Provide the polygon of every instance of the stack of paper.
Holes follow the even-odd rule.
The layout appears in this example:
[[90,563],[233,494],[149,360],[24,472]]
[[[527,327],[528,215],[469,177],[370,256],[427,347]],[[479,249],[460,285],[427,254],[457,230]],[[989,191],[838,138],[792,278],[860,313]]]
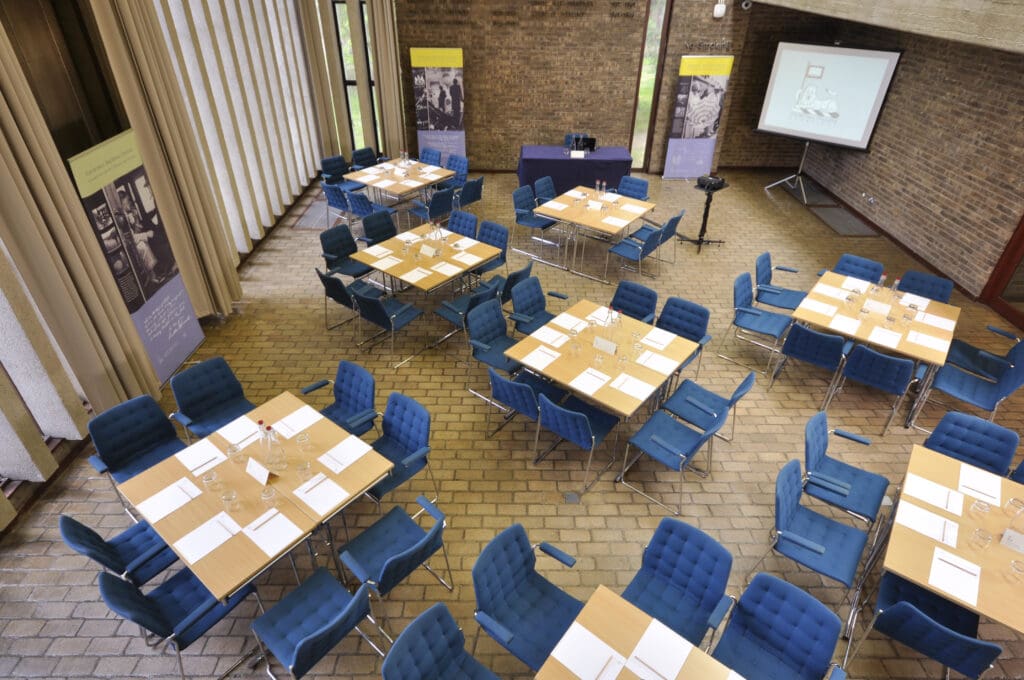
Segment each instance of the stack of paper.
[[883,315],[888,315],[891,309],[891,305],[886,303],[871,299],[866,299],[863,306],[870,312],[874,312]]
[[584,394],[591,396],[602,387],[610,380],[611,377],[593,368],[588,368],[570,382],[571,387]]
[[829,317],[833,316],[837,311],[837,307],[826,303],[815,300],[809,297],[805,297],[798,307],[803,309]]
[[843,289],[859,293],[864,293],[870,284],[869,282],[852,277],[847,276],[840,285]]
[[182,478],[138,504],[137,508],[144,518],[152,524],[159,521],[201,494],[200,490],[190,479]]
[[238,446],[242,448],[257,440],[260,434],[256,423],[247,416],[243,415],[217,430],[220,435],[230,443]]
[[430,276],[431,272],[420,267],[417,267],[403,274],[399,275],[400,279],[408,283],[413,284],[426,277]]
[[654,392],[656,386],[624,373],[621,373],[611,384],[612,387],[633,397],[641,401],[646,400],[649,395]]
[[555,647],[550,655],[579,678],[591,680],[610,680],[616,677],[627,661],[613,649],[581,624],[574,621]]
[[319,457],[318,460],[335,474],[339,474],[369,451],[371,447],[355,435],[351,435]]
[[678,365],[675,361],[646,349],[636,360],[637,363],[665,375],[669,375],[675,370]]
[[618,201],[621,195],[609,192],[607,192],[599,195],[599,200],[605,202],[614,203]]
[[203,439],[174,455],[194,476],[199,476],[226,460],[226,455],[219,450],[209,439]]
[[665,350],[676,336],[669,332],[658,328],[654,328],[641,339],[642,343],[658,350]]
[[601,202],[593,200],[587,200],[587,209],[596,211],[601,209]]
[[294,490],[294,495],[321,516],[327,515],[349,498],[350,494],[346,490],[322,473],[318,473]]
[[300,528],[276,508],[272,508],[244,528],[243,531],[269,558],[277,555],[301,538],[303,534]]
[[174,548],[189,565],[194,564],[227,541],[242,529],[226,512],[221,512],[174,543]]
[[565,193],[573,198],[578,198],[582,199],[587,197],[586,193],[576,190],[571,190]]
[[539,341],[557,348],[562,346],[568,340],[568,336],[548,326],[542,326],[530,335]]
[[431,181],[438,181],[442,179],[441,176],[435,174],[431,172],[423,173],[420,175],[423,179]]
[[373,186],[383,189],[387,188],[396,184],[395,180],[388,179],[384,179],[374,183]]
[[542,345],[536,348],[524,357],[522,362],[535,370],[542,371],[551,363],[560,357],[561,354]]
[[479,242],[474,239],[470,237],[466,236],[453,243],[453,247],[457,249],[467,249],[477,244]]
[[903,306],[913,307],[919,310],[925,310],[930,302],[928,298],[910,293],[903,292],[901,293],[900,302]]
[[396,238],[406,243],[414,243],[422,239],[418,234],[408,231],[399,234],[394,238]]
[[930,585],[964,602],[973,607],[977,606],[981,567],[943,549],[936,547],[934,551],[932,563],[928,579]]
[[417,188],[423,185],[423,182],[413,179],[406,179],[401,182],[401,185],[413,188]]
[[939,515],[907,501],[905,498],[899,503],[895,519],[896,524],[904,526],[937,541],[956,548],[959,526],[956,522],[946,519]]
[[586,320],[596,325],[606,325],[611,322],[611,311],[608,307],[600,306],[592,312],[586,317]]

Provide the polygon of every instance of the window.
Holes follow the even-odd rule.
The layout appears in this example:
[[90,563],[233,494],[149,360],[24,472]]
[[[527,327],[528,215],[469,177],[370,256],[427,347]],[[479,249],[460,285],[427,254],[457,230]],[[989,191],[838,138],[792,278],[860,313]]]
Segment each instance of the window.
[[651,116],[658,72],[661,66],[661,49],[667,0],[651,0],[649,10],[642,64],[638,88],[636,109],[631,147],[631,154],[634,160],[634,166],[638,168],[646,167],[649,149]]
[[380,150],[379,115],[377,111],[373,63],[371,58],[370,39],[367,29],[368,23],[366,0],[334,0],[334,8],[338,43],[345,89],[351,140],[353,149],[369,145]]

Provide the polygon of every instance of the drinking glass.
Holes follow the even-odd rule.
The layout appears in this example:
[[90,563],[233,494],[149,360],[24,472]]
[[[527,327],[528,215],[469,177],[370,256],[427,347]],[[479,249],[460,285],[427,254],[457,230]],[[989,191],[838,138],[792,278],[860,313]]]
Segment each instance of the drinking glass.
[[992,507],[986,502],[979,499],[975,499],[969,509],[969,514],[978,521],[983,521],[988,515]]
[[1020,560],[1011,560],[1009,565],[1011,577],[1018,582],[1024,580],[1024,561]]
[[246,458],[239,446],[235,444],[230,444],[227,449],[227,454],[230,461],[237,465],[243,464]]
[[201,479],[204,487],[208,492],[217,493],[222,489],[222,484],[219,479],[216,470],[209,470],[202,475]]
[[979,551],[987,549],[991,544],[993,535],[984,529],[979,527],[974,530],[971,535],[969,541],[972,546]]
[[1004,506],[1004,512],[1011,517],[1014,517],[1024,511],[1024,500],[1015,497],[1011,497],[1006,502]]
[[296,441],[299,451],[302,453],[304,458],[307,456],[312,449],[310,434],[307,432],[300,432],[296,437]]
[[239,509],[239,505],[237,497],[237,493],[234,489],[226,488],[221,493],[220,497],[225,511],[230,512],[236,511]]
[[311,464],[309,460],[300,460],[296,466],[296,471],[299,478],[302,482],[306,482],[312,477],[311,468]]
[[277,503],[276,490],[274,487],[267,486],[262,489],[260,496],[261,500],[265,508],[270,509],[276,507]]

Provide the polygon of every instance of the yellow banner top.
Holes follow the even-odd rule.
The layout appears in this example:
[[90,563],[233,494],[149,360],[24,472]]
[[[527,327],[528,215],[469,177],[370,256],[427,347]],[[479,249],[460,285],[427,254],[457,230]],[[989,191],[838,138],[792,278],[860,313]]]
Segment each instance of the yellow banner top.
[[142,160],[135,142],[133,130],[129,129],[67,160],[81,197],[87,197],[119,178],[141,166]]
[[463,50],[460,48],[410,48],[411,64],[412,67],[452,67],[463,68]]
[[680,64],[679,76],[690,75],[727,76],[730,74],[733,63],[733,56],[682,56]]

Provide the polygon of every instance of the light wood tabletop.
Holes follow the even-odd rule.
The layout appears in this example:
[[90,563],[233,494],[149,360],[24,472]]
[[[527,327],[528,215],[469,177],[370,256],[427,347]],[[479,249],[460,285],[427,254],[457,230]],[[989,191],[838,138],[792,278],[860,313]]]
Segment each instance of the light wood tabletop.
[[[587,300],[581,300],[532,335],[524,338],[506,351],[506,356],[622,417],[629,418],[699,348],[696,343],[622,314],[618,314],[619,322],[606,325],[607,308]],[[605,380],[596,390],[588,393],[587,384],[594,385],[585,375],[599,382]],[[560,324],[580,325],[574,338],[572,330]],[[590,319],[585,327],[577,322],[586,321]],[[604,348],[595,347],[595,341]]]
[[[570,628],[536,675],[537,680],[567,680],[582,677],[569,668],[595,667],[601,670],[594,677],[623,680],[642,678],[663,678],[667,680],[726,680],[738,677],[725,666],[627,601],[604,586],[598,586],[574,622],[586,630],[581,637],[577,628]],[[587,633],[594,635],[600,643],[579,645],[571,643],[570,638],[581,641],[589,637]]]
[[454,177],[455,173],[451,170],[414,161],[400,161],[396,160],[383,162],[373,166],[345,174],[344,179],[361,183],[394,196],[399,196],[419,190]]
[[599,194],[596,189],[581,186],[577,187],[539,206],[534,210],[535,214],[575,225],[610,236],[616,236],[620,234],[634,222],[655,209],[655,204],[608,192]]
[[[1003,477],[996,476],[940,453],[915,445],[911,454],[895,521],[893,525],[883,565],[886,569],[958,604],[1001,623],[1019,632],[1024,632],[1024,580],[1011,572],[1011,560],[1024,561],[1024,554],[1000,543],[1013,520],[1015,529],[1024,518],[1010,514],[1005,507],[1012,498],[1024,500],[1024,486]],[[991,536],[991,543],[985,548],[974,543],[974,533],[979,528]],[[988,512],[979,511],[985,506],[973,507],[979,498],[988,505]],[[943,578],[943,570],[954,575],[952,581]],[[998,499],[988,496],[992,489],[997,489]],[[958,592],[950,593],[947,584]]]

